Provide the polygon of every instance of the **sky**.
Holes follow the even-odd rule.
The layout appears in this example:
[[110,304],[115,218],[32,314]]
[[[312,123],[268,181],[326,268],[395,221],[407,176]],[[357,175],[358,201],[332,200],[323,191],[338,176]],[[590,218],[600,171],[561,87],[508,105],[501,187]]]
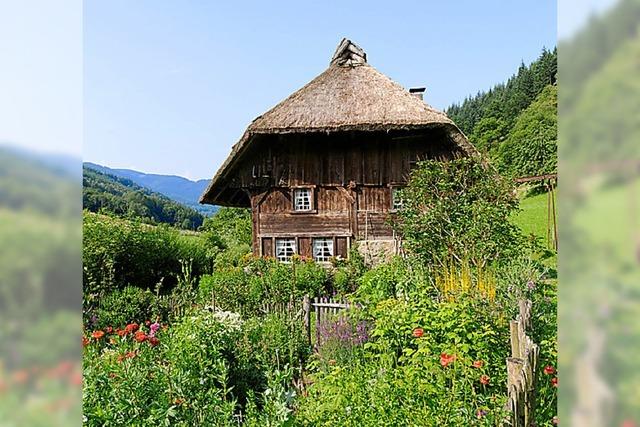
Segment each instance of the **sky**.
[[82,113],[83,109],[82,88],[82,0],[0,0],[0,56],[2,60],[0,67],[0,143],[47,153],[63,153],[79,157],[82,153]]
[[543,46],[550,48],[556,45],[556,7],[560,17],[560,36],[572,33],[588,16],[588,10],[600,10],[614,0],[546,0],[514,2],[464,0],[441,2],[324,1],[235,2],[151,0],[82,1],[78,0],[0,0],[0,51],[3,56],[0,79],[0,143],[83,156],[85,160],[116,167],[128,167],[147,172],[182,175],[191,178],[210,178],[251,121],[323,71],[340,39],[347,36],[365,49],[371,64],[405,87],[427,86],[426,101],[440,110],[509,77],[523,60],[526,64],[537,57]]
[[405,87],[427,86],[425,100],[439,110],[508,78],[523,61],[530,62],[539,55],[543,47],[552,48],[556,45],[556,1],[511,2],[494,0],[478,2],[474,0],[453,2],[323,1],[233,2],[149,0],[115,0],[107,2],[86,2],[84,12],[84,83],[85,107],[84,150],[85,160],[117,167],[131,168],[150,173],[176,174],[190,178],[211,178],[250,122],[325,70],[341,37],[350,38],[367,52],[369,63]]

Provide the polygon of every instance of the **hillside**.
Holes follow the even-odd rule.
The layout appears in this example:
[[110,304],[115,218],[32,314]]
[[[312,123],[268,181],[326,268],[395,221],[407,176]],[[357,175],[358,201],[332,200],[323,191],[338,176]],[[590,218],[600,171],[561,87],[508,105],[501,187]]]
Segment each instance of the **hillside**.
[[83,208],[93,212],[99,212],[125,218],[139,218],[152,223],[164,223],[187,229],[196,229],[203,224],[204,217],[193,209],[182,205],[163,195],[142,187],[138,185],[129,179],[103,173],[86,166],[83,169]]
[[217,206],[201,205],[198,202],[200,196],[204,191],[210,180],[204,179],[196,181],[192,181],[183,177],[172,175],[149,174],[129,169],[115,169],[89,162],[84,162],[85,166],[98,171],[102,173],[127,179],[140,186],[161,194],[175,201],[191,208],[197,211],[204,216],[209,216],[217,211]]
[[[545,48],[537,60],[528,65],[522,63],[515,74],[505,82],[497,84],[490,89],[469,97],[459,104],[455,104],[448,108],[446,112],[466,134],[474,145],[498,166],[501,172],[521,176],[536,175],[554,171],[557,159],[557,97],[556,93],[557,63],[557,49],[550,51]],[[544,138],[539,138],[539,134],[544,134]]]

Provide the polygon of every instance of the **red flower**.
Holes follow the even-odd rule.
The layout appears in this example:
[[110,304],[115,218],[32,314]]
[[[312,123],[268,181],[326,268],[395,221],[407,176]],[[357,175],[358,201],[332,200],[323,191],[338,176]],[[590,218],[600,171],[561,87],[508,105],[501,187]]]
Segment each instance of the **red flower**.
[[145,323],[146,326],[148,326],[152,323],[151,322],[150,320],[146,320]]
[[155,337],[150,337],[148,338],[149,344],[153,347],[157,346],[160,342],[160,341],[157,337],[153,336]]
[[483,364],[483,361],[481,360],[477,360],[473,362],[472,365],[475,368],[482,368]]
[[125,356],[126,355],[121,354],[119,356],[118,354],[117,361],[118,363],[122,362],[124,360]]
[[100,330],[96,331],[95,330],[92,334],[92,337],[97,340],[101,339],[105,334],[104,331]]
[[106,332],[106,333],[111,334],[113,332],[113,328],[110,326],[109,326],[105,328]]
[[484,385],[488,385],[490,381],[490,377],[486,375],[482,375],[480,378],[480,383]]
[[144,331],[139,331],[135,333],[134,339],[138,342],[140,343],[145,341],[147,338],[147,336]]
[[88,338],[84,336],[82,338],[82,343],[83,347],[86,347],[89,343],[90,342],[89,338]]
[[440,364],[444,367],[446,367],[455,360],[456,356],[452,354],[453,355],[450,355],[446,353],[441,353],[440,358]]
[[551,375],[555,374],[556,371],[554,367],[550,365],[547,365],[543,370],[543,372],[547,375]]
[[126,331],[122,329],[117,329],[116,332],[119,337],[122,337],[126,335]]
[[125,358],[134,358],[136,356],[136,352],[134,351],[130,351],[125,354]]
[[139,329],[139,325],[136,323],[131,323],[126,326],[125,329],[126,334],[130,334],[135,332]]
[[621,427],[636,427],[637,425],[634,421],[630,419],[627,419],[622,422]]
[[551,383],[554,387],[558,387],[558,379],[559,378],[555,377],[551,379]]
[[421,328],[415,328],[412,333],[415,338],[419,338],[423,336],[424,332],[425,331]]

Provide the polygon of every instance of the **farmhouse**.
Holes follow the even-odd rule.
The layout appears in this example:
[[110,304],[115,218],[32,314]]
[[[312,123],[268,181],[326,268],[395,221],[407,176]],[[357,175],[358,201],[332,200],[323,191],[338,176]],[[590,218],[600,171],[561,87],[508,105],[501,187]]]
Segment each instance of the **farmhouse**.
[[286,263],[295,253],[322,262],[338,256],[346,258],[353,243],[369,257],[392,254],[399,250],[399,243],[388,220],[403,203],[396,191],[406,183],[409,170],[421,159],[448,159],[475,154],[476,150],[457,127],[445,114],[430,107],[422,99],[423,88],[408,91],[369,65],[364,51],[349,40],[342,39],[327,69],[313,80],[252,122],[212,180],[200,199],[200,203],[251,208],[253,223],[253,251],[255,255],[274,257]]

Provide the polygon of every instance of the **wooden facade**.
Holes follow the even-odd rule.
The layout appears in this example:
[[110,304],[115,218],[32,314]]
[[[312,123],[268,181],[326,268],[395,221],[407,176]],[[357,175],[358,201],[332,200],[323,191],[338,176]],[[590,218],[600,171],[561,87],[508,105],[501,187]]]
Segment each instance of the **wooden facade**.
[[[276,256],[276,239],[294,238],[296,251],[301,256],[313,257],[313,239],[328,238],[333,241],[333,255],[346,258],[354,240],[391,240],[395,238],[390,222],[393,211],[393,190],[405,185],[410,170],[420,159],[449,159],[463,152],[440,129],[434,128],[415,132],[404,131],[382,132],[360,132],[270,135],[262,138],[238,165],[236,174],[229,185],[246,195],[246,203],[252,208],[253,226],[253,253],[262,256]],[[294,208],[294,191],[298,188],[309,189],[312,196],[311,209],[301,212]]]

